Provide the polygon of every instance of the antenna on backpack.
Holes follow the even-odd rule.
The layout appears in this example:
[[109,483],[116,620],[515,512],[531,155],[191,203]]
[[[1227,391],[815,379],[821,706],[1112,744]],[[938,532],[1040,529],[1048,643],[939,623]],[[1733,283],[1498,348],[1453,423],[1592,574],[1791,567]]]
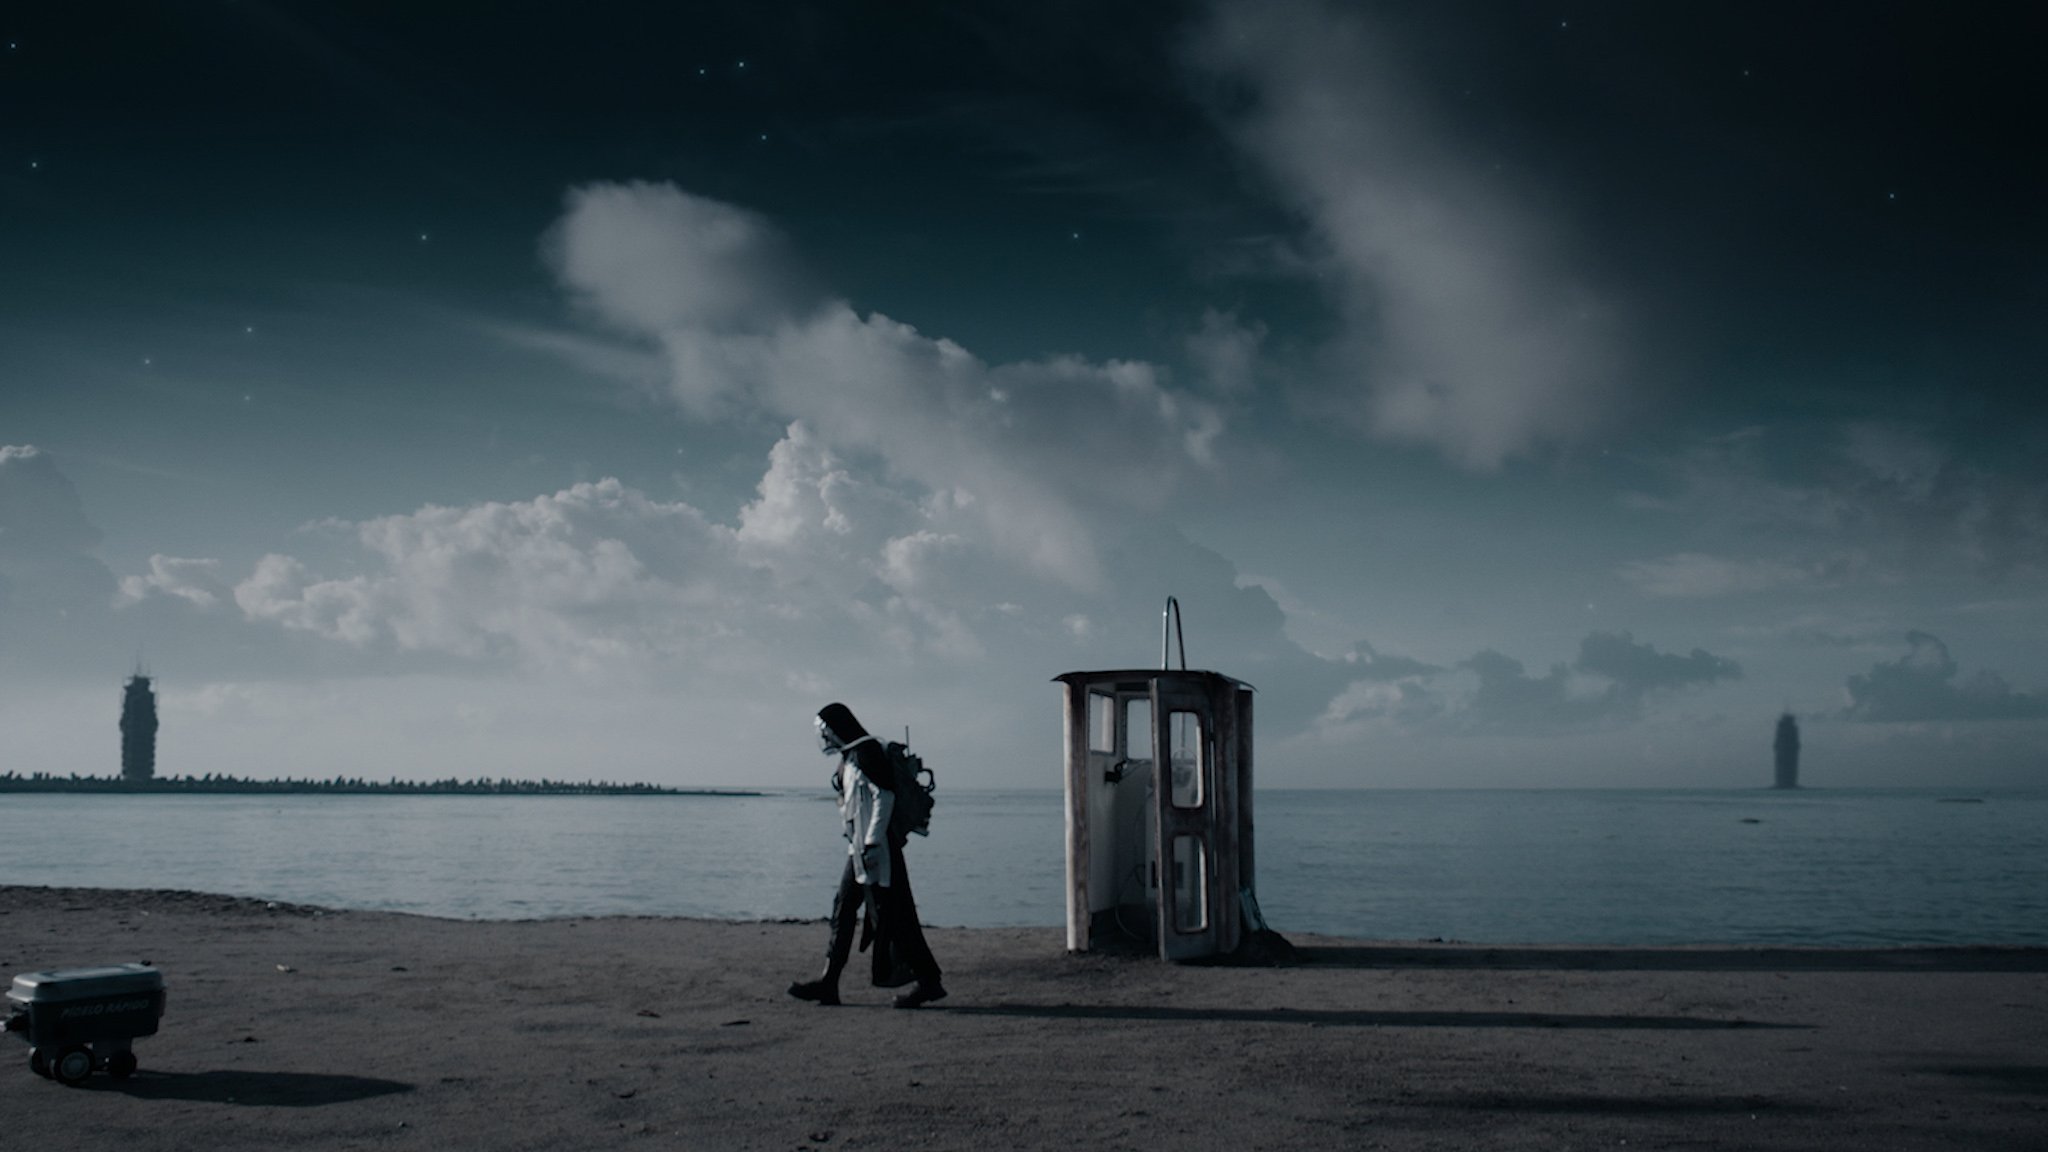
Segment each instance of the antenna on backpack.
[[910,727],[907,723],[905,726],[905,738],[904,743],[906,748],[910,742]]

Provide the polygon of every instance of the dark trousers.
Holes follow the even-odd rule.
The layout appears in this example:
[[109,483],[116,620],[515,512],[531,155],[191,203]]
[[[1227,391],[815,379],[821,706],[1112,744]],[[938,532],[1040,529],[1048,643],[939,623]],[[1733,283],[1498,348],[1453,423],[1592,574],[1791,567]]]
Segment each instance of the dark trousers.
[[938,984],[941,971],[922,934],[901,846],[890,847],[892,884],[884,887],[862,885],[855,877],[853,860],[849,857],[833,902],[832,921],[824,979],[835,984],[848,963],[854,947],[860,910],[865,906],[873,920],[874,933],[871,981],[876,987],[892,987],[905,983],[895,972],[906,967],[920,984]]

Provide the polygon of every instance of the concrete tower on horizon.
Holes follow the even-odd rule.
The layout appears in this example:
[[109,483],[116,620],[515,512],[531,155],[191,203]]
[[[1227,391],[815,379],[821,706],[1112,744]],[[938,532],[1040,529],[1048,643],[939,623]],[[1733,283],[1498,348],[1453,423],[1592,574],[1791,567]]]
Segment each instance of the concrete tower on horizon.
[[129,781],[146,781],[152,779],[154,774],[155,742],[158,725],[155,694],[151,686],[151,679],[139,670],[126,683],[119,728],[122,734],[122,779]]
[[1774,743],[1775,761],[1775,774],[1774,789],[1795,789],[1799,787],[1798,772],[1800,749],[1800,737],[1795,717],[1788,711],[1782,715],[1778,721]]

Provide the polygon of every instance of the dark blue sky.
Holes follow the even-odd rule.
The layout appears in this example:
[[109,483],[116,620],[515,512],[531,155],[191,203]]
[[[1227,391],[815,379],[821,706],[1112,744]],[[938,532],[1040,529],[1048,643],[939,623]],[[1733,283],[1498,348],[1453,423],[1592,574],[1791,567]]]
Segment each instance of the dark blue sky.
[[[1145,662],[1157,602],[1180,595],[1201,661],[1260,684],[1266,762],[1278,783],[1738,784],[1764,780],[1771,721],[1790,706],[1842,784],[2033,779],[2046,749],[2048,661],[2026,640],[2048,624],[2048,477],[2040,461],[2048,180],[2030,142],[2044,110],[2037,15],[1923,5],[1362,4],[962,5],[242,3],[125,4],[7,15],[0,81],[0,629],[0,679],[44,703],[0,713],[21,748],[62,770],[95,770],[89,727],[139,649],[166,679],[166,770],[291,771],[293,720],[345,728],[316,768],[576,772],[727,783],[756,746],[781,780],[819,692],[908,720],[996,784],[1051,764],[1058,716],[1042,680],[1069,668]],[[674,752],[679,730],[707,743],[703,761]]]

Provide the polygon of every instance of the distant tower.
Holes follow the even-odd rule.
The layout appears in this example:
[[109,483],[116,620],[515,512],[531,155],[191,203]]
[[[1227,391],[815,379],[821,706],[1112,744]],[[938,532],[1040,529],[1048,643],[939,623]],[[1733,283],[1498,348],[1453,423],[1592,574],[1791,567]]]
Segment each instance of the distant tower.
[[154,775],[155,741],[158,725],[155,694],[151,686],[151,679],[139,670],[126,682],[122,712],[119,725],[122,735],[122,778],[129,781],[147,781]]
[[1795,717],[1788,710],[1778,721],[1774,743],[1775,759],[1775,789],[1798,789],[1798,770],[1800,751],[1800,737]]

